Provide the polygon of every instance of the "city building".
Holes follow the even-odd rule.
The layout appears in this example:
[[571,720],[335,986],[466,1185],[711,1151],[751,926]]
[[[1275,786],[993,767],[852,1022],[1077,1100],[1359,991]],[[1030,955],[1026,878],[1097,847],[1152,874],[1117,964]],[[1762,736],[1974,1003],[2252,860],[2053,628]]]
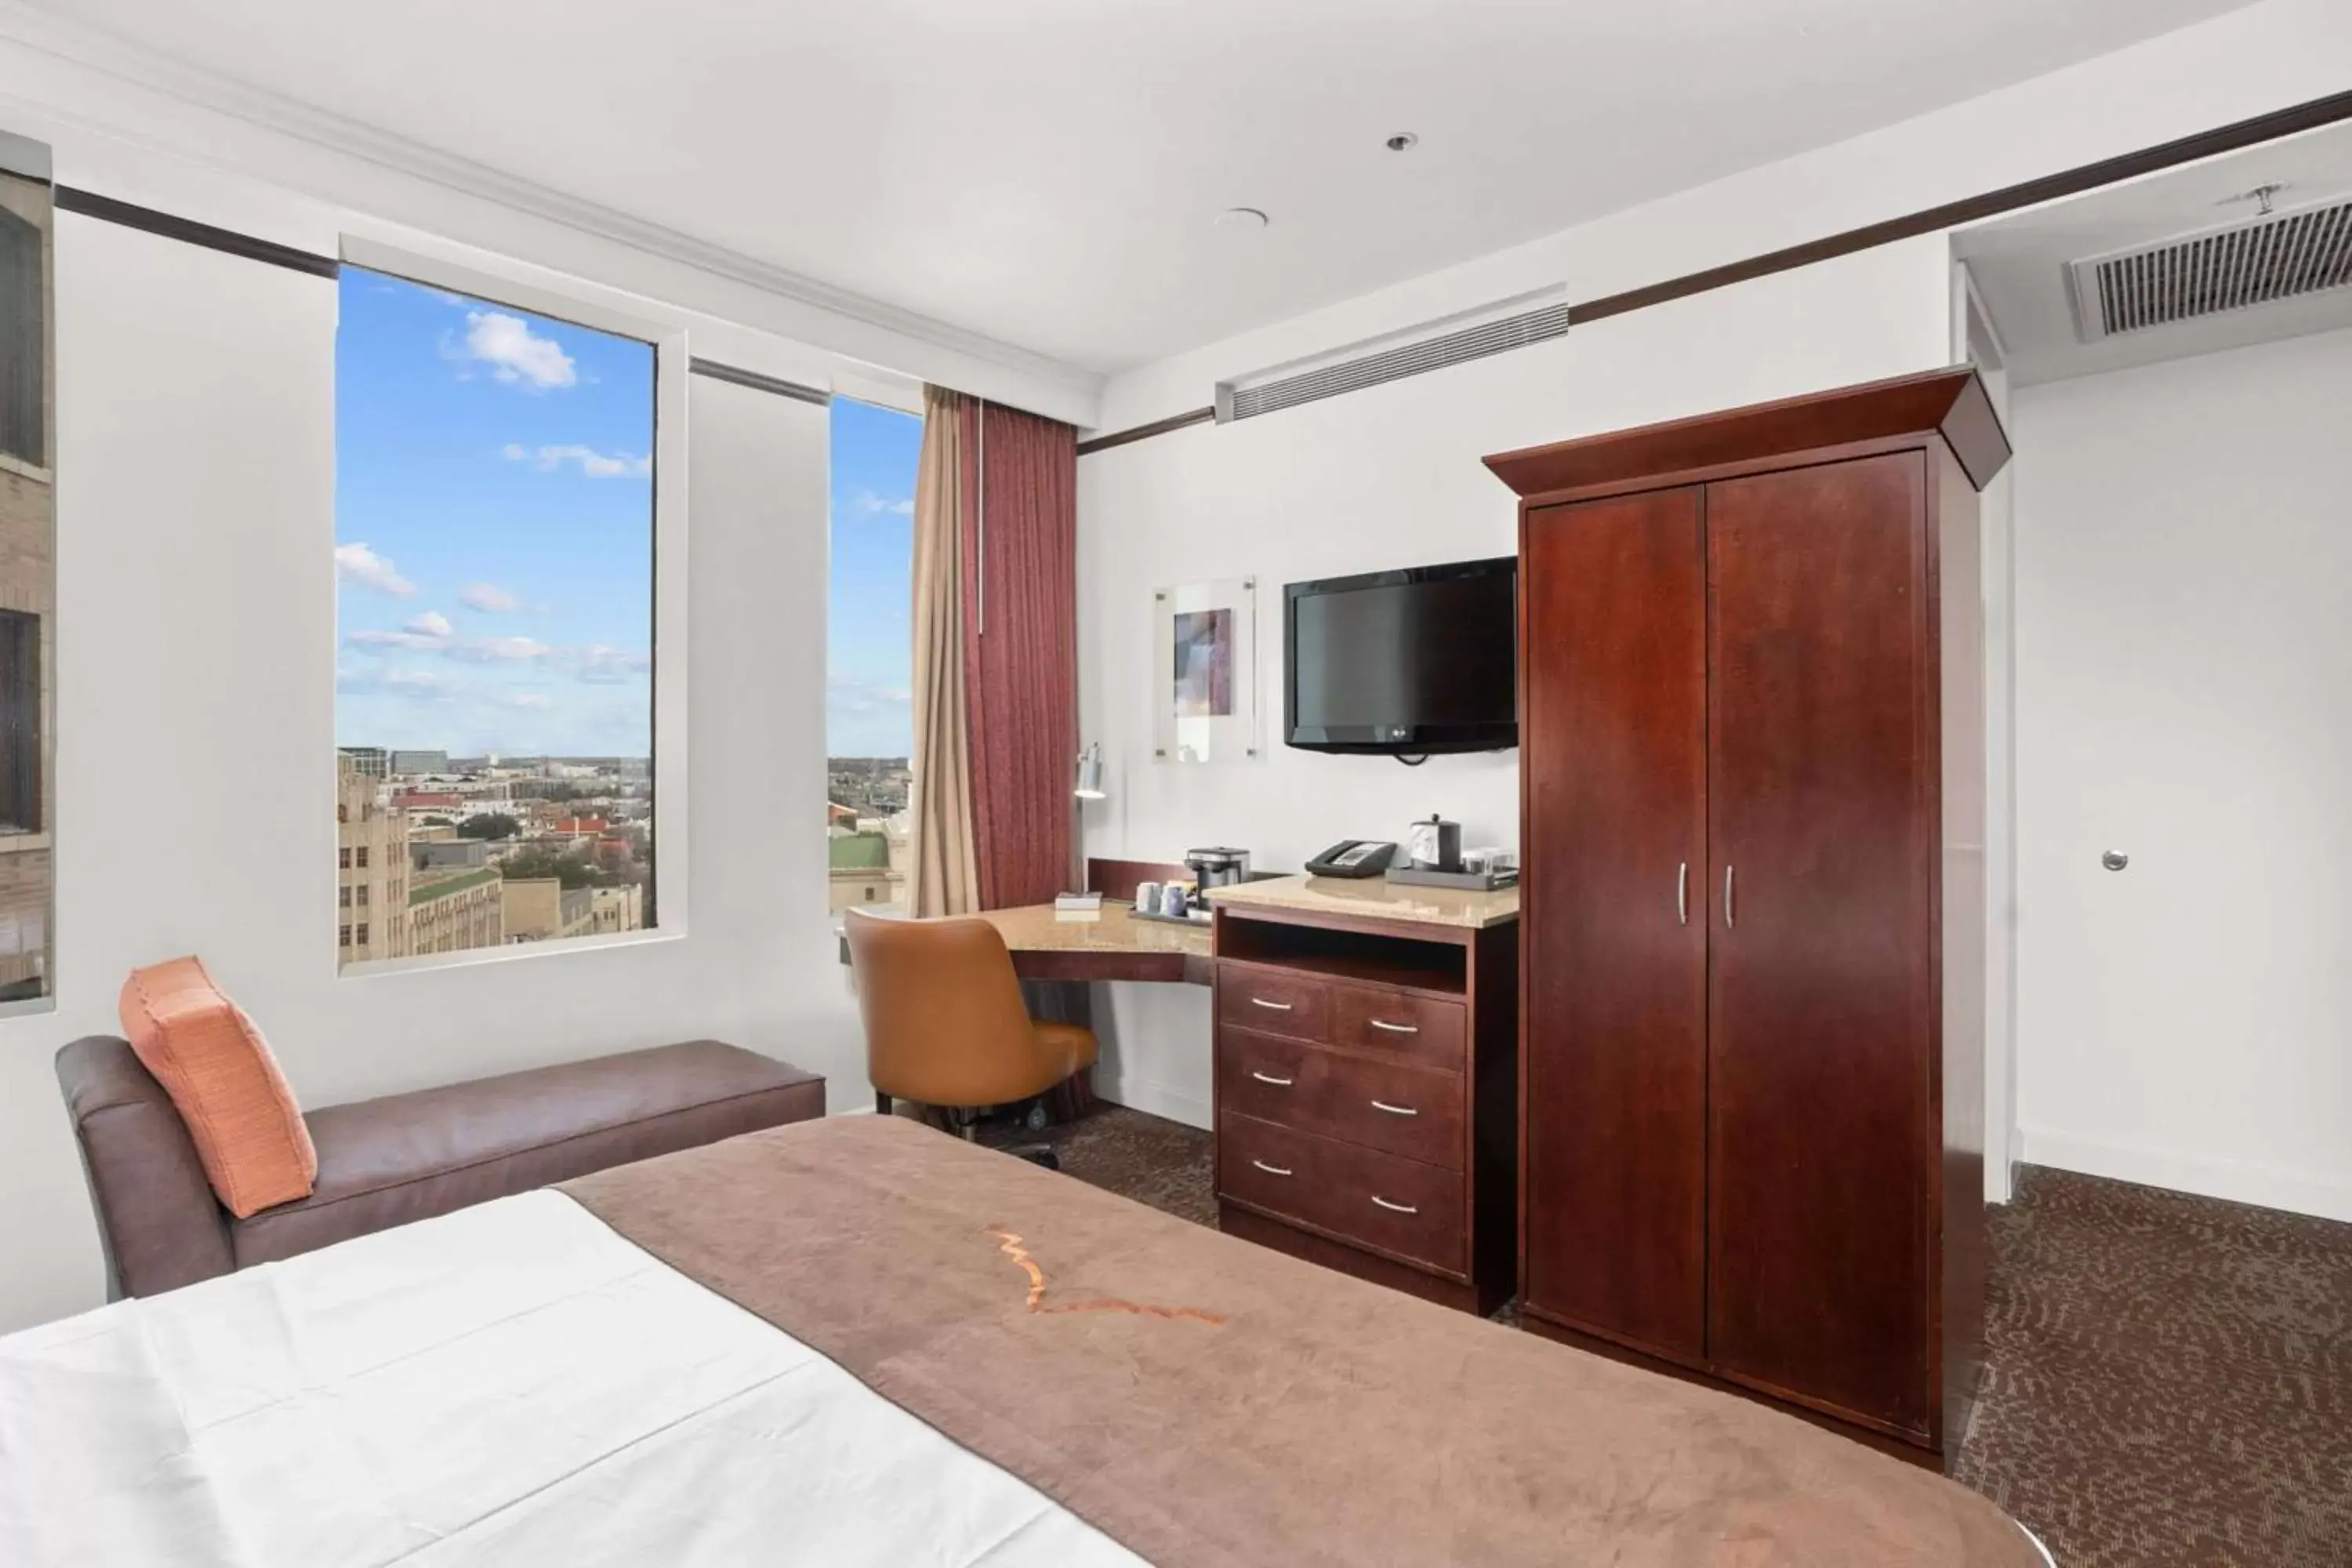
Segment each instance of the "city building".
[[339,749],[339,755],[350,760],[354,771],[364,777],[381,779],[388,773],[388,758],[385,750],[376,747],[342,747]]
[[411,867],[418,873],[448,871],[478,868],[488,864],[488,844],[484,840],[457,838],[452,829],[426,829],[411,837],[409,850]]
[[408,775],[447,773],[452,772],[449,755],[446,750],[393,750],[389,754],[389,769],[392,773]]
[[47,995],[55,878],[50,814],[56,782],[53,764],[55,542],[49,263],[51,196],[46,185],[0,175],[0,356],[5,374],[0,391],[0,1002],[29,1000]]
[[515,879],[501,881],[505,941],[511,942],[546,941],[592,934],[594,916],[593,889],[564,889],[557,878]]
[[416,955],[499,946],[503,933],[502,879],[496,868],[485,868],[414,882],[408,894],[407,919],[411,952]]
[[630,883],[614,887],[591,889],[591,930],[594,935],[642,929],[643,890],[639,884]]
[[338,754],[337,848],[337,950],[339,965],[407,955],[413,951],[409,913],[410,853],[406,816],[383,804],[380,779],[362,771],[362,761],[343,751]]
[[827,840],[829,869],[829,910],[836,913],[850,908],[904,908],[909,862],[909,835],[908,819],[902,815],[876,825],[873,830],[831,834]]

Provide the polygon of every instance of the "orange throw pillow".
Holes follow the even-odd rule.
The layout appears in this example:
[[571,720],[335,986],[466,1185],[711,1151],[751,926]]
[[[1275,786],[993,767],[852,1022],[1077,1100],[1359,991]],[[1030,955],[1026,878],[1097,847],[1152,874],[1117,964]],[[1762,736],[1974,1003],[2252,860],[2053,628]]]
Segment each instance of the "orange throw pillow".
[[137,1058],[166,1090],[186,1124],[211,1184],[224,1205],[239,1218],[310,1194],[318,1173],[315,1149],[295,1099],[268,1048],[249,1017],[218,989],[198,958],[185,957],[133,971],[119,1000],[121,1025]]

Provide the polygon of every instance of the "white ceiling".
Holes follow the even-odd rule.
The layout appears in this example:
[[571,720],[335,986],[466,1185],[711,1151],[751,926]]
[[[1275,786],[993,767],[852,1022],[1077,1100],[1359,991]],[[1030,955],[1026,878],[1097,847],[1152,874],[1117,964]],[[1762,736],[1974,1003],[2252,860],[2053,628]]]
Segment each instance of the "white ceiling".
[[[49,0],[58,10],[170,58],[956,327],[1095,371],[1138,363],[1971,97],[2226,11],[2246,0]],[[1255,236],[1213,228],[1213,215],[1236,204],[1265,208],[1274,223]],[[1419,132],[1421,147],[1400,156],[1381,145],[1393,131]]]
[[2233,198],[2265,184],[2283,186],[2273,199],[2279,211],[2352,196],[2352,124],[2305,133],[1991,222],[1959,235],[1956,242],[2000,338],[2013,383],[2026,384],[2131,367],[2314,332],[2352,327],[2352,288],[2339,288],[2084,343],[2076,331],[2064,273],[2073,261],[2242,221],[2258,216],[2257,205]]

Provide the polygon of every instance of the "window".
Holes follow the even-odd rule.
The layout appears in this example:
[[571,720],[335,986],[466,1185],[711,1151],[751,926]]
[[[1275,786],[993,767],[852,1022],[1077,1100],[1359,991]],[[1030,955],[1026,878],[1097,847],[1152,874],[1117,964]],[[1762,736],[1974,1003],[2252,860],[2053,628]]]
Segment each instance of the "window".
[[37,616],[12,609],[0,609],[0,834],[33,834],[42,830],[42,755],[41,734],[40,620]]
[[923,428],[919,416],[838,397],[832,404],[827,698],[829,903],[835,912],[859,903],[903,908],[907,896],[911,703],[912,502]]
[[[8,344],[8,353],[0,356],[0,451],[38,469],[47,466],[46,418],[48,336],[46,324],[45,224],[35,215],[14,209],[17,203],[0,206],[0,341]],[[21,182],[9,180],[11,196]]]
[[347,870],[353,868],[353,852],[351,847],[346,846],[339,848],[338,855],[338,868]]
[[45,694],[55,667],[54,461],[50,413],[54,399],[51,190],[46,183],[0,172],[0,1005],[35,1002],[48,995],[54,915],[52,698]]
[[[360,925],[341,961],[354,963],[566,935],[534,887],[639,889],[616,903],[622,931],[656,924],[653,709],[656,349],[650,342],[347,264],[342,269],[337,347],[338,815],[358,907],[406,911]],[[469,858],[457,843],[488,840],[498,852]]]

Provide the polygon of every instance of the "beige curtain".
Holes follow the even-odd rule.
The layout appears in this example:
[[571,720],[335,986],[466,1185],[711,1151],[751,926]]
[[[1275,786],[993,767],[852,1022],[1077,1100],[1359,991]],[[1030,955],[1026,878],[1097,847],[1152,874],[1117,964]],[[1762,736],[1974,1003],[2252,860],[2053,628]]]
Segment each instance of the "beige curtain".
[[924,917],[968,913],[979,907],[968,727],[961,532],[966,456],[962,395],[936,387],[926,387],[924,432],[914,500],[913,553],[913,717],[912,798],[913,913]]

